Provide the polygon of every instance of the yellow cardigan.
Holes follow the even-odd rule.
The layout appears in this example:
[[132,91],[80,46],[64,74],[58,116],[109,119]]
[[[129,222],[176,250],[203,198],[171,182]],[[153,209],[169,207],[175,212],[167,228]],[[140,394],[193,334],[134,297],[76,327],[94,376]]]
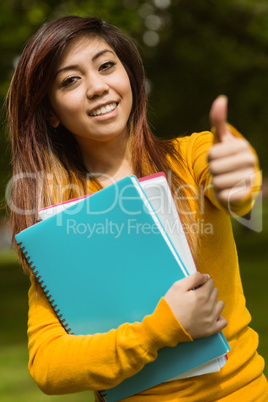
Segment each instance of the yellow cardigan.
[[[181,380],[164,383],[124,400],[135,402],[177,402],[242,401],[263,402],[268,401],[268,391],[267,382],[263,374],[264,364],[263,358],[257,354],[258,336],[248,325],[251,318],[246,306],[240,277],[237,254],[230,221],[224,208],[216,200],[211,186],[206,157],[213,140],[212,133],[204,132],[186,137],[177,140],[179,151],[187,169],[180,173],[191,189],[195,189],[197,195],[191,201],[191,206],[196,216],[197,225],[189,230],[199,230],[198,270],[210,275],[219,291],[219,298],[226,304],[222,314],[228,321],[228,325],[223,331],[231,347],[227,363],[219,372]],[[48,394],[63,394],[89,390],[95,391],[112,387],[139,371],[143,366],[156,358],[158,350],[165,346],[174,346],[179,342],[191,341],[190,337],[181,326],[164,299],[160,300],[154,312],[140,323],[124,324],[117,329],[104,334],[77,336],[67,334],[61,325],[41,288],[32,283],[29,292],[29,314],[28,327],[29,349],[29,371],[41,390]],[[236,213],[244,214],[251,209],[252,199],[248,199],[236,205]],[[102,400],[96,392],[96,400]]]

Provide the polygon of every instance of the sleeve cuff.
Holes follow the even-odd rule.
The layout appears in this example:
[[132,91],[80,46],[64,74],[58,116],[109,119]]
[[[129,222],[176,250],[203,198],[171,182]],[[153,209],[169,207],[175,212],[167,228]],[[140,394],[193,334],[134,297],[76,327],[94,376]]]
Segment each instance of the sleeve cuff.
[[161,298],[155,310],[152,315],[149,315],[144,318],[141,325],[140,325],[135,329],[137,330],[136,334],[139,338],[141,342],[142,347],[148,351],[156,351],[162,348],[167,346],[172,347],[176,346],[179,342],[188,342],[193,340],[192,338],[185,330],[181,325],[173,313],[171,309],[167,303],[164,298]]

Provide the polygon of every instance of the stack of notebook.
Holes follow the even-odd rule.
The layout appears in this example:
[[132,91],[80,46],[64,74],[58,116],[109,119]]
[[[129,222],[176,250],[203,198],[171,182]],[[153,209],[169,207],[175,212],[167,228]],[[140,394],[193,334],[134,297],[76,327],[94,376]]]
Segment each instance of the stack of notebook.
[[[164,173],[139,180],[134,176],[129,176],[91,195],[43,209],[39,214],[42,221],[16,235],[16,239],[66,331],[76,335],[106,332],[126,322],[142,321],[145,316],[153,312],[159,300],[174,282],[197,270]],[[101,392],[107,402],[114,402],[132,395],[163,382],[218,371],[226,363],[226,354],[230,349],[224,335],[220,333],[209,337],[179,344],[174,348],[167,347],[160,350],[155,361],[146,365],[140,372],[115,387]]]

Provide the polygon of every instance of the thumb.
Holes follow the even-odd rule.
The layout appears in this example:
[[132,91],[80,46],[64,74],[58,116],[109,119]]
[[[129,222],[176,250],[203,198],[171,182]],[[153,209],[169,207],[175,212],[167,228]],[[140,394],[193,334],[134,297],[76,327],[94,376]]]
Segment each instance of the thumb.
[[227,113],[228,99],[225,95],[221,95],[216,98],[212,104],[210,111],[210,121],[213,128],[214,126],[216,140],[219,142],[223,142],[230,134],[226,122],[227,124]]
[[210,276],[207,274],[203,274],[199,272],[195,272],[197,273],[194,273],[181,280],[181,284],[185,289],[187,291],[191,290],[198,287],[202,285],[209,280]]

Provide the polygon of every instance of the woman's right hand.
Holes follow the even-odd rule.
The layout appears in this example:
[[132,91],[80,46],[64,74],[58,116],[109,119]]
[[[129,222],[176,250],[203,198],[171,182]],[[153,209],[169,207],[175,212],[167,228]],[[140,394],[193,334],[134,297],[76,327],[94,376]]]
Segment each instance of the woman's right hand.
[[227,322],[221,315],[224,305],[223,301],[217,300],[218,295],[218,291],[214,286],[213,280],[208,277],[208,275],[197,272],[189,276],[174,283],[167,292],[164,298],[169,305],[175,316],[187,333],[193,338],[199,338],[208,336],[220,332],[223,328],[227,326]]

